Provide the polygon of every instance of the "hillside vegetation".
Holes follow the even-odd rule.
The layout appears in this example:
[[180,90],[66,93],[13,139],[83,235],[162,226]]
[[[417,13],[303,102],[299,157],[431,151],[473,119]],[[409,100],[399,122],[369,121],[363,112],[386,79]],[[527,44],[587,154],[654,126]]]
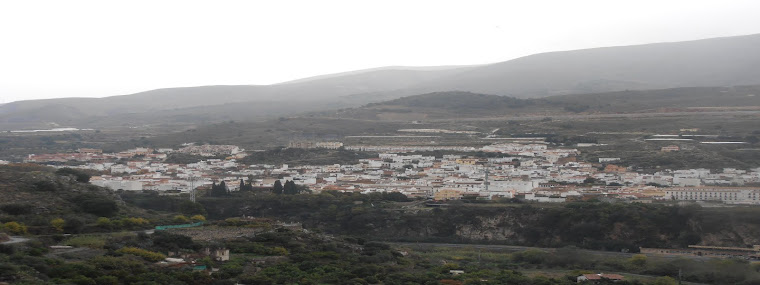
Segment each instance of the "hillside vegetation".
[[592,114],[638,113],[645,112],[693,112],[743,110],[760,111],[760,84],[751,86],[721,87],[696,87],[635,91],[626,91],[602,93],[555,96],[537,99],[522,99],[505,96],[499,96],[457,91],[439,92],[410,96],[388,101],[368,104],[360,108],[345,109],[335,113],[324,113],[324,115],[348,118],[357,118],[373,120],[391,119],[402,119],[414,113],[420,120],[429,119],[502,117],[519,116],[546,116]]
[[148,227],[151,222],[145,218],[157,220],[160,216],[147,214],[144,210],[127,205],[111,190],[89,184],[89,175],[76,170],[65,171],[34,165],[7,165],[0,168],[0,224],[15,223],[23,226],[24,230],[15,230],[6,226],[5,230],[15,234],[48,234],[89,232],[116,229],[138,229]]
[[377,240],[462,243],[485,243],[548,247],[576,246],[590,249],[637,252],[639,247],[667,247],[680,248],[692,244],[742,247],[760,243],[760,221],[757,217],[758,209],[750,208],[718,209],[665,205],[583,202],[552,206],[542,205],[501,203],[469,204],[455,203],[448,208],[399,210],[393,202],[386,201],[378,195],[323,193],[319,195],[299,195],[282,197],[278,195],[237,193],[235,198],[205,198],[200,200],[211,218],[221,219],[243,215],[275,217],[282,220],[300,221],[309,228],[321,229],[329,233],[360,236]]

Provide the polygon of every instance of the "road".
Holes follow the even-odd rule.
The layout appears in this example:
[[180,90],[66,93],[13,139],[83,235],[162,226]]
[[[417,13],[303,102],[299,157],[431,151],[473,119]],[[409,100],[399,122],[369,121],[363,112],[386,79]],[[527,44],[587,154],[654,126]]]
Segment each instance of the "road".
[[[425,243],[403,242],[385,242],[385,243],[402,246],[431,248],[435,247],[442,248],[472,248],[483,249],[500,250],[521,251],[533,249],[551,252],[555,251],[559,248],[546,248],[521,246],[482,244],[463,244],[441,243]],[[599,256],[607,256],[629,258],[639,253],[630,253],[611,251],[605,251],[582,249],[578,248],[577,251]],[[713,259],[716,257],[703,256],[675,255],[645,254],[648,256],[654,256],[662,258],[670,258],[674,259],[681,258],[686,258],[698,260],[708,260]]]
[[21,243],[25,242],[29,240],[28,238],[18,237],[11,236],[9,241],[4,242],[0,243],[1,244],[10,244]]
[[[474,248],[483,249],[502,250],[521,251],[533,249],[545,251],[554,251],[558,248],[545,248],[521,246],[502,245],[482,244],[463,244],[441,243],[423,243],[401,242],[387,242],[390,244],[412,247],[427,247],[450,248]],[[633,253],[628,253],[608,251],[597,251],[591,250],[579,249],[577,250],[597,255],[615,256],[622,257],[630,257],[634,255]]]

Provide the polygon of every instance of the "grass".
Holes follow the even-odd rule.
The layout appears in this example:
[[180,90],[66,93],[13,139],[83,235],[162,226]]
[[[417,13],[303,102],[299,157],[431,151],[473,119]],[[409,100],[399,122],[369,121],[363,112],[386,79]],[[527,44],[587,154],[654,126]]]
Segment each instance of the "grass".
[[103,236],[78,236],[67,239],[64,243],[66,245],[76,247],[86,247],[90,248],[101,249],[105,246],[107,237]]

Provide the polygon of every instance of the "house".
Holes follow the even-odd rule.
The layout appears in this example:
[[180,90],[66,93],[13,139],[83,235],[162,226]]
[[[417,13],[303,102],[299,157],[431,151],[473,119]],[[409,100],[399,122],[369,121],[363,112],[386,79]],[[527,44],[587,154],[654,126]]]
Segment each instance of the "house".
[[463,274],[466,272],[463,270],[449,270],[449,272],[450,274],[455,276],[458,275]]
[[440,190],[434,194],[434,199],[437,200],[446,200],[461,199],[462,195],[462,191],[455,189],[442,189]]
[[583,282],[598,283],[604,281],[602,280],[615,282],[619,281],[622,281],[624,278],[624,276],[617,274],[606,274],[601,273],[597,274],[584,274],[580,276],[577,277],[577,282],[579,283]]
[[205,248],[203,252],[204,255],[209,256],[213,259],[217,261],[229,261],[230,255],[230,250],[225,248],[216,248],[218,249]]
[[623,173],[627,171],[627,168],[623,166],[618,166],[613,164],[609,164],[605,166],[604,172],[607,173]]

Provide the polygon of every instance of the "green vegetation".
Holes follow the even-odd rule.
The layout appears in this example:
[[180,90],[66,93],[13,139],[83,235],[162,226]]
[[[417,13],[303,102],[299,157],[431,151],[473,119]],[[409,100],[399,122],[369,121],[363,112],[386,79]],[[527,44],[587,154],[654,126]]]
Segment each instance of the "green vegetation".
[[493,274],[502,268],[526,272],[551,272],[558,278],[573,280],[582,273],[622,273],[628,282],[640,282],[650,284],[673,284],[664,282],[675,281],[679,276],[679,269],[682,281],[712,284],[751,284],[760,280],[760,273],[755,265],[743,260],[732,259],[722,260],[697,260],[682,258],[649,257],[642,255],[601,255],[594,252],[582,250],[572,247],[566,247],[553,250],[541,250],[537,249],[521,250],[499,249],[485,249],[472,247],[450,248],[422,244],[420,245],[407,245],[408,250],[421,259],[432,263],[444,261],[451,267],[464,270],[465,274],[457,276],[457,280],[473,280],[486,274]]
[[150,214],[139,208],[123,204],[113,191],[82,182],[84,178],[78,179],[75,171],[63,171],[45,167],[20,164],[0,166],[0,196],[4,197],[0,203],[0,224],[11,223],[5,230],[20,234],[27,232],[33,235],[49,235],[99,232],[124,229],[135,230],[149,227],[153,220],[158,221],[169,219],[170,215]]
[[260,152],[254,152],[240,161],[246,164],[273,164],[306,165],[304,164],[315,165],[348,164],[358,163],[358,159],[372,158],[377,157],[376,153],[350,151],[342,149],[335,150],[323,149],[278,148]]
[[129,254],[137,256],[142,258],[147,261],[156,262],[166,259],[166,255],[138,248],[132,247],[124,247],[116,251],[116,253],[125,254]]
[[168,163],[179,164],[187,164],[196,163],[204,160],[215,159],[224,159],[224,157],[208,157],[197,155],[188,154],[182,153],[170,153],[164,162]]
[[83,247],[99,249],[105,247],[107,240],[107,238],[103,236],[89,236],[83,235],[85,236],[78,236],[70,238],[62,242],[65,245],[77,247]]
[[[683,247],[709,239],[713,245],[742,246],[758,242],[753,232],[760,229],[760,221],[755,218],[760,210],[753,208],[712,209],[688,206],[587,202],[579,202],[560,205],[520,204],[510,200],[478,203],[454,202],[447,208],[421,208],[404,210],[396,201],[407,201],[395,195],[375,193],[368,195],[346,193],[326,192],[316,195],[280,195],[265,193],[243,193],[237,192],[228,197],[212,197],[198,199],[212,221],[242,216],[271,217],[288,221],[300,221],[308,228],[335,234],[360,236],[372,240],[506,244],[547,247],[575,246],[590,249],[637,252],[639,247]],[[719,220],[733,220],[733,224],[720,223]],[[159,211],[166,208],[152,208]]]
[[[723,209],[659,205],[582,202],[554,205],[519,203],[512,201],[469,201],[451,202],[448,208],[424,208],[420,201],[411,201],[397,193],[375,193],[367,195],[351,193],[327,192],[316,195],[297,194],[289,195],[244,191],[217,197],[201,197],[196,204],[177,197],[158,196],[153,193],[119,192],[125,203],[113,217],[93,215],[78,208],[68,199],[59,200],[73,206],[79,215],[46,215],[41,225],[31,225],[28,231],[50,233],[24,244],[0,247],[0,281],[23,284],[131,284],[151,282],[155,284],[403,284],[573,284],[580,273],[600,272],[623,273],[627,281],[618,284],[666,284],[677,278],[679,268],[685,281],[719,284],[752,284],[760,279],[757,267],[740,260],[714,260],[666,259],[618,252],[636,252],[639,247],[681,247],[707,240],[729,246],[754,245],[760,224],[757,208]],[[242,228],[258,230],[255,235],[203,242],[181,235],[182,231],[158,231],[151,235],[130,232],[62,237],[56,229],[62,220],[65,233],[79,226],[80,231],[114,231],[128,228],[143,229],[155,223],[143,217],[124,215],[137,205],[166,214],[155,220],[165,223],[209,220],[212,226],[196,228],[212,232]],[[231,261],[219,262],[207,257],[198,259],[196,264],[219,270],[210,274],[193,269],[193,265],[161,266],[154,264],[172,253],[197,253],[206,248],[230,248]],[[392,246],[379,241],[405,241],[508,244],[549,247],[556,249],[492,249],[428,247],[424,244]],[[20,221],[34,221],[19,206],[3,207],[3,219],[16,218]],[[275,220],[301,222],[308,231],[292,231],[277,226]],[[55,253],[47,245],[75,245],[73,252]],[[65,195],[69,184],[53,179],[53,184],[66,186],[53,192]],[[607,250],[619,253],[601,254],[578,248]],[[28,185],[29,193],[48,195]],[[243,215],[273,219],[238,218]],[[449,270],[463,270],[463,274],[453,275]]]

